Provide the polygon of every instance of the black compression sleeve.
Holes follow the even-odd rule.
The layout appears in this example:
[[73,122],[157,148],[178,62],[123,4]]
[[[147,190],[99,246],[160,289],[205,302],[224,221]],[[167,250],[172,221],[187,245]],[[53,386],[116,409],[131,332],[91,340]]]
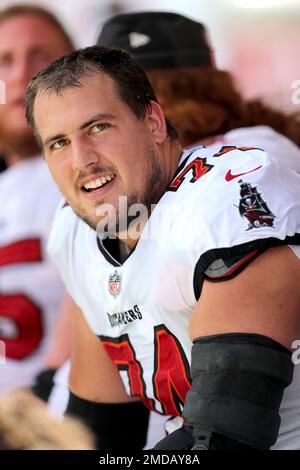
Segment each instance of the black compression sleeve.
[[54,377],[56,373],[57,369],[48,368],[41,371],[35,378],[34,384],[32,385],[31,389],[32,393],[42,400],[46,402],[47,402],[53,387],[54,383]]
[[[258,449],[269,449],[276,441],[280,424],[280,417],[279,410],[284,390],[292,381],[293,371],[293,365],[290,351],[272,339],[262,335],[247,333],[229,333],[197,338],[194,342],[192,349],[191,371],[192,375],[192,387],[186,396],[183,414],[186,423],[193,428],[193,434],[197,441],[195,449],[207,447],[212,448],[222,448],[219,444],[224,445],[226,449],[229,442],[231,446],[235,440],[238,448],[238,443]],[[215,437],[218,437],[218,446],[216,441]]]
[[137,451],[142,449],[145,445],[146,441],[149,417],[149,411],[141,401],[117,404],[103,403],[97,403],[86,400],[70,392],[70,396],[67,408],[66,413],[83,421],[92,431],[96,438],[96,445],[99,450],[110,450]]

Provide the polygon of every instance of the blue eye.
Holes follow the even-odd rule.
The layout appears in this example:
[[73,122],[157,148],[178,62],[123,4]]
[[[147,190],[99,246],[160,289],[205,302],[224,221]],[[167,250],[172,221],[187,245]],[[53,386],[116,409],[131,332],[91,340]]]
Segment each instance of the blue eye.
[[57,141],[51,145],[51,148],[57,150],[55,149],[60,149],[66,145],[66,139],[61,139]]
[[109,124],[105,123],[98,123],[94,125],[93,125],[90,130],[91,133],[96,133],[100,132],[105,129],[109,127]]

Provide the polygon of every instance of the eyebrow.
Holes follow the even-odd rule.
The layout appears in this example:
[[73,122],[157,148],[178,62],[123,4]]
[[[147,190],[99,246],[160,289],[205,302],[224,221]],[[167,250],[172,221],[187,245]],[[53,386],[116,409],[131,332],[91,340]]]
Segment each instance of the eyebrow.
[[[112,114],[106,113],[99,113],[87,121],[82,124],[79,128],[79,130],[82,130],[88,127],[92,124],[97,121],[110,120],[115,119],[113,118],[117,117]],[[54,141],[66,138],[66,134],[55,134],[57,135],[47,137],[44,141],[43,143],[43,147],[45,147],[50,143]]]

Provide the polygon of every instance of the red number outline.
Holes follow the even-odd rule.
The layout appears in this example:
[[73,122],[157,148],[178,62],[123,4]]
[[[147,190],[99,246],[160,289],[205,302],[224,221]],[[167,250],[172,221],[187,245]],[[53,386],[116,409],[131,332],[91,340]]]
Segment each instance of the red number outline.
[[139,361],[137,360],[134,349],[130,341],[128,334],[125,334],[117,338],[109,337],[100,335],[99,337],[107,353],[119,371],[126,370],[128,377],[131,394],[133,396],[139,396],[147,407],[154,411],[154,401],[146,397],[146,387],[143,376],[143,369]]
[[[164,414],[180,416],[185,397],[191,385],[190,368],[189,364],[183,349],[179,341],[168,329],[165,325],[159,325],[154,327],[154,368],[152,376],[152,380],[154,395],[161,405]],[[143,376],[143,369],[140,363],[137,359],[134,349],[129,339],[128,333],[116,338],[105,336],[99,336],[100,339],[107,353],[120,372],[122,369],[127,371],[131,395],[140,397],[146,406],[152,410],[159,412],[155,407],[155,402],[146,396],[146,387]]]
[[[181,411],[184,404],[186,394],[189,390],[191,386],[190,366],[182,347],[176,336],[171,333],[165,325],[159,325],[154,328],[155,334],[155,358],[153,380],[153,387],[155,396],[161,404],[164,414],[181,416]],[[172,354],[169,353],[171,349]]]
[[169,191],[173,191],[173,192],[177,191],[185,179],[186,176],[189,171],[192,171],[193,175],[191,179],[190,178],[190,183],[194,183],[200,179],[204,175],[211,170],[214,166],[206,163],[206,158],[200,158],[198,157],[191,162],[182,170],[177,173],[170,184],[167,189]]
[[[34,352],[39,345],[44,335],[42,319],[42,312],[39,306],[34,303],[27,295],[21,292],[0,293],[0,317],[10,319],[15,325],[19,335],[15,338],[8,338],[0,335],[0,338],[5,344],[7,358],[18,360],[22,360]],[[5,246],[0,246],[0,268],[16,264],[34,263],[42,261],[41,241],[37,238],[30,238],[23,240],[19,240]]]

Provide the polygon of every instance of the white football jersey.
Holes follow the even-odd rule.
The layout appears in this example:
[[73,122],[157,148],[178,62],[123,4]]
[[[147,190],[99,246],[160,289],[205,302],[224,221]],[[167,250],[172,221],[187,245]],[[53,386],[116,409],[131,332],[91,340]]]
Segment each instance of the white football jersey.
[[5,170],[0,176],[0,199],[1,203],[0,218],[0,339],[5,349],[5,363],[0,365],[0,394],[15,387],[30,384],[33,378],[43,365],[43,358],[48,342],[50,334],[53,330],[61,300],[63,287],[56,267],[49,256],[46,247],[54,214],[61,197],[52,179],[44,160],[40,157],[34,157],[23,161]]
[[[223,135],[212,138],[209,139],[212,145],[218,143],[219,145],[252,146],[258,147],[263,149],[268,153],[274,156],[279,161],[286,165],[291,167],[300,174],[300,151],[298,146],[284,135],[280,134],[270,127],[261,125],[263,126],[258,126],[239,128],[230,131]],[[210,142],[201,142],[199,143],[208,146]]]
[[113,252],[113,241],[99,241],[95,232],[76,216],[69,205],[58,209],[49,244],[50,252],[57,263],[69,293],[83,312],[90,327],[102,342],[107,352],[118,368],[128,394],[139,396],[149,408],[163,414],[175,416],[181,414],[186,394],[190,387],[190,360],[192,344],[188,335],[189,318],[200,296],[203,278],[219,281],[235,275],[262,252],[270,247],[285,244],[300,244],[300,176],[294,169],[281,164],[277,159],[258,148],[217,144],[207,148],[197,147],[184,151],[177,171],[167,190],[153,211],[134,250],[123,264]]

